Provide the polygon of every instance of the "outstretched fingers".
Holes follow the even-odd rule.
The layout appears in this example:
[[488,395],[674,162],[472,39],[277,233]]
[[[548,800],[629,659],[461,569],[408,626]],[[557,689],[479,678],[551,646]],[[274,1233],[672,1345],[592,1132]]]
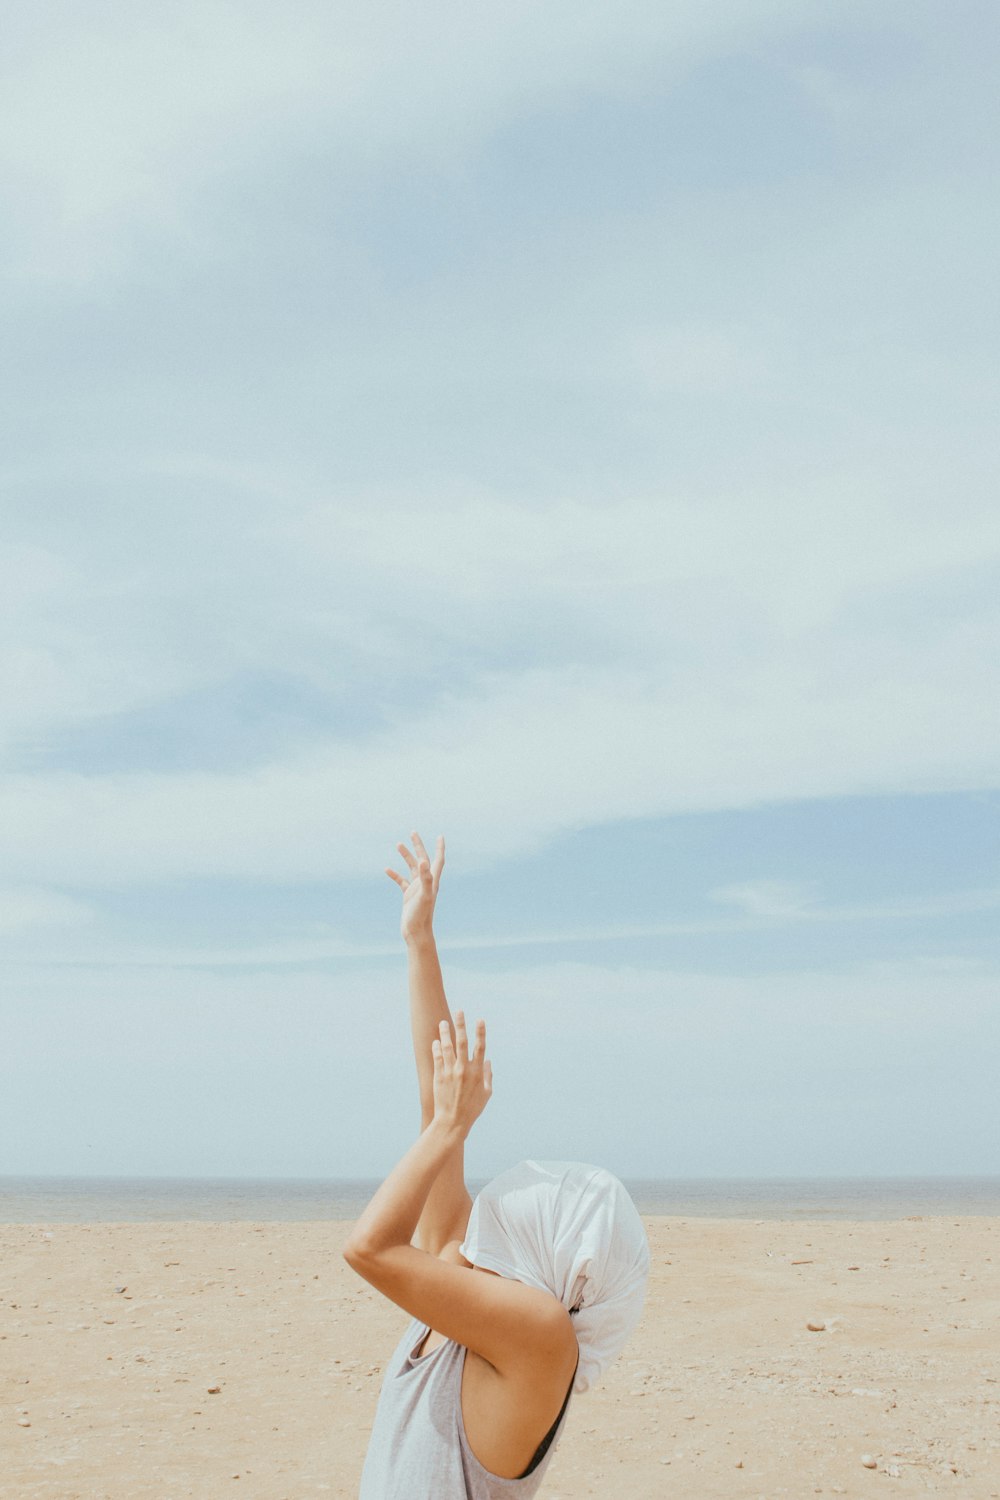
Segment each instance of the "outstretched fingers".
[[447,1019],[440,1020],[438,1036],[433,1041],[435,1117],[450,1125],[458,1125],[466,1135],[492,1096],[493,1085],[492,1066],[485,1056],[486,1028],[484,1020],[476,1021],[474,1048],[470,1058],[466,1019],[463,1010],[455,1011],[454,1034]]
[[470,1061],[481,1067],[489,1067],[485,1057],[486,1047],[486,1022],[481,1019],[476,1022],[474,1045],[470,1053],[466,1018],[463,1010],[456,1010],[454,1022],[454,1045],[452,1041],[451,1029],[445,1019],[440,1022],[440,1042],[445,1060],[450,1066],[456,1066],[461,1070]]
[[[416,856],[405,843],[399,842],[396,847],[407,867],[409,879],[390,867],[386,867],[385,872],[400,888],[404,893],[408,890],[414,878],[419,878],[422,884],[429,892],[432,888],[434,881],[440,874],[440,868],[436,861],[433,867],[418,833],[411,834]],[[440,862],[443,864],[443,854]]]

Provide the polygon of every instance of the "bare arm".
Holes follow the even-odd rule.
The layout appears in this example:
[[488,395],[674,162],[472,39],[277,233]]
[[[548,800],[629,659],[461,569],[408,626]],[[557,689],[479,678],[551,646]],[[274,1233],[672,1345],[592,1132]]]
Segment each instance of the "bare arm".
[[575,1364],[577,1345],[569,1314],[553,1295],[517,1282],[448,1263],[409,1244],[434,1181],[487,1102],[493,1085],[485,1052],[485,1025],[479,1022],[473,1055],[468,1055],[464,1016],[457,1012],[454,1046],[449,1026],[443,1024],[433,1055],[435,1111],[429,1124],[377,1192],[350,1234],[343,1254],[352,1268],[390,1299],[429,1326],[479,1354],[503,1374],[531,1369],[537,1378],[549,1368],[558,1369],[563,1383]]
[[[397,847],[407,866],[406,878],[389,869],[387,873],[403,890],[401,929],[407,949],[411,1026],[421,1111],[421,1129],[425,1129],[434,1115],[432,1043],[439,1037],[441,1021],[452,1024],[433,932],[433,914],[445,858],[443,836],[437,839],[434,861],[430,860],[418,832],[411,835],[414,853],[401,843]],[[464,1179],[464,1139],[453,1142],[429,1189],[415,1229],[414,1245],[437,1256],[446,1244],[465,1235],[472,1204]]]

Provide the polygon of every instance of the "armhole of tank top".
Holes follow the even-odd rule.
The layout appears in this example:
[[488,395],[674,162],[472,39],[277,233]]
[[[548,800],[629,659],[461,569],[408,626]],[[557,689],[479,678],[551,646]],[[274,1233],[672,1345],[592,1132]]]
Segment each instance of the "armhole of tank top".
[[537,1469],[547,1454],[566,1413],[575,1382],[578,1368],[578,1363],[572,1375],[562,1406],[555,1420],[536,1451],[528,1467],[517,1479],[524,1479],[530,1477]]

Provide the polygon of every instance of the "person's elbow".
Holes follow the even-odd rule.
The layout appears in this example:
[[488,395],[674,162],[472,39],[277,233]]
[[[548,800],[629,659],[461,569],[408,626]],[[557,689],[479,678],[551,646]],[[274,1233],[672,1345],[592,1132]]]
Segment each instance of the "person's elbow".
[[350,1268],[359,1274],[365,1276],[366,1269],[372,1266],[377,1257],[377,1252],[371,1241],[364,1236],[359,1236],[352,1233],[345,1242],[342,1252],[343,1258]]

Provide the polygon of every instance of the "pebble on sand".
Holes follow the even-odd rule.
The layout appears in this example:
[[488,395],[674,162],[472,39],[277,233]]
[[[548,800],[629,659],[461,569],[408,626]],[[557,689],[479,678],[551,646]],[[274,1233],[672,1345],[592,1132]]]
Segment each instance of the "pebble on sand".
[[819,1320],[813,1320],[806,1323],[807,1330],[815,1332],[825,1331],[826,1327],[826,1322]]
[[221,1385],[217,1384],[207,1388],[207,1392],[210,1394],[217,1394],[221,1392]]
[[861,1464],[867,1469],[877,1469],[877,1462],[876,1458],[869,1454],[862,1454],[860,1460]]

